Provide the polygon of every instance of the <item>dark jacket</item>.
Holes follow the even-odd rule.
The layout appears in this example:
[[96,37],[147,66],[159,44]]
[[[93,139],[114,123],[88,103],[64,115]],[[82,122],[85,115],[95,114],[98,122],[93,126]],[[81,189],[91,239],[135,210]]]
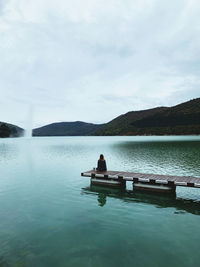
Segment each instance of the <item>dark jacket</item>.
[[97,171],[107,171],[106,162],[105,160],[98,160],[97,169]]

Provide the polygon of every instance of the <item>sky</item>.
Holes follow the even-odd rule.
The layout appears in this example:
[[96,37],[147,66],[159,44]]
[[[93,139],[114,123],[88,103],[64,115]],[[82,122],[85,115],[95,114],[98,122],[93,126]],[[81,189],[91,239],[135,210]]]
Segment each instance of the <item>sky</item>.
[[81,121],[97,123],[107,122],[120,115],[129,111],[146,109],[159,106],[172,106],[200,96],[200,0],[192,0],[95,0],[0,0],[0,121],[4,121],[24,127],[31,121],[33,128],[54,122],[63,121]]

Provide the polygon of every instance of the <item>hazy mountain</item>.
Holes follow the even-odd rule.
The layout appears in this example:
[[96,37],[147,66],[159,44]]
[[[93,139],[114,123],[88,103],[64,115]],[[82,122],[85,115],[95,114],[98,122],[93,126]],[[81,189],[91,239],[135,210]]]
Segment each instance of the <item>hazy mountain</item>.
[[67,122],[53,123],[33,130],[33,136],[78,136],[91,135],[101,127],[102,127],[102,123],[101,125],[89,123],[81,122],[82,121],[78,121],[74,122]]
[[9,137],[18,137],[23,135],[24,134],[24,130],[21,128],[15,125],[3,122],[0,122],[0,138]]

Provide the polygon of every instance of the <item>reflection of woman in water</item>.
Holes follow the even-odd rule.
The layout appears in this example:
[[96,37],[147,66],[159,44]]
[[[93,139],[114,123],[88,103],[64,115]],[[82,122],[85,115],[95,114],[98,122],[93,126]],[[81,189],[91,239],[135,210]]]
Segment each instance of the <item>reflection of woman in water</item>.
[[106,203],[106,194],[102,193],[100,193],[99,192],[98,197],[99,206],[103,207]]
[[97,164],[97,171],[107,171],[106,162],[104,158],[103,154],[101,154]]

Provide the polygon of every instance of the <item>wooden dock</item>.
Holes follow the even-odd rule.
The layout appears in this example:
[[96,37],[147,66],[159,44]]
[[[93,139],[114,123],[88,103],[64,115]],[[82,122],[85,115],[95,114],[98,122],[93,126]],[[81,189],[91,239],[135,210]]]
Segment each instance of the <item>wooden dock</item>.
[[157,188],[162,190],[169,189],[174,189],[175,191],[176,186],[191,187],[200,188],[200,178],[193,177],[189,176],[173,176],[169,175],[149,174],[129,172],[112,171],[100,172],[93,170],[92,170],[84,172],[80,175],[87,177],[91,177],[91,181],[92,181],[97,184],[111,185],[115,186],[122,185],[126,184],[126,181],[132,181],[134,186],[138,188],[139,189],[140,188],[144,190],[147,189],[155,189]]

